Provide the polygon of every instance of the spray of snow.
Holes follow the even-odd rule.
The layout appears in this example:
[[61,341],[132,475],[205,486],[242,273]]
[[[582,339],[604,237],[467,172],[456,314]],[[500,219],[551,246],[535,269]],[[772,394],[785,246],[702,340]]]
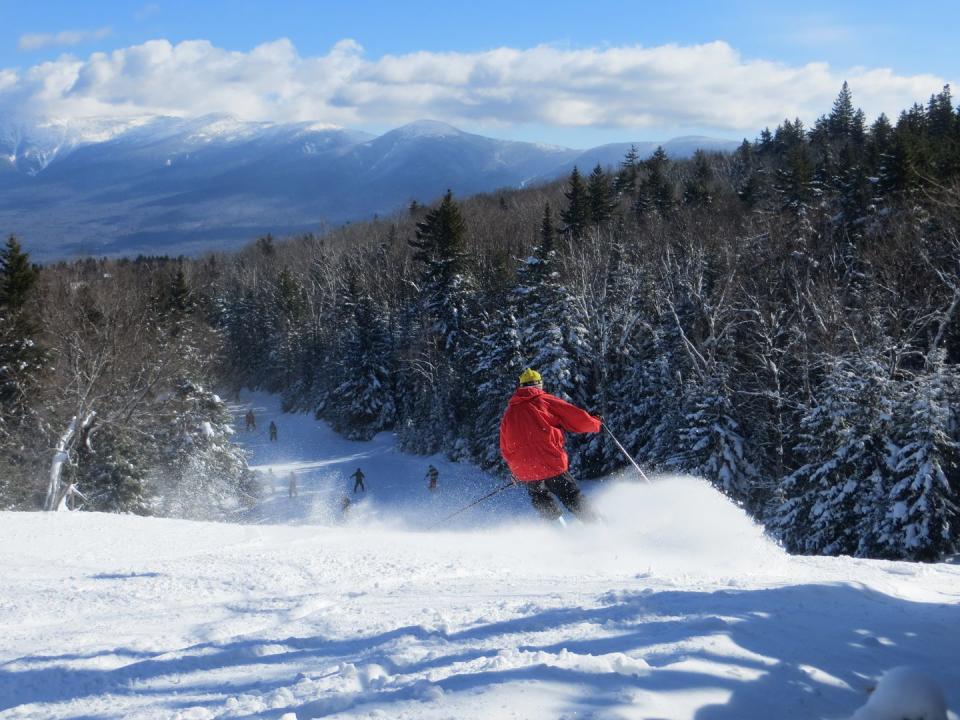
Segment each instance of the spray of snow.
[[948,720],[947,708],[943,692],[938,683],[928,674],[916,668],[904,666],[899,666],[885,672],[878,682],[867,703],[852,716],[851,720]]

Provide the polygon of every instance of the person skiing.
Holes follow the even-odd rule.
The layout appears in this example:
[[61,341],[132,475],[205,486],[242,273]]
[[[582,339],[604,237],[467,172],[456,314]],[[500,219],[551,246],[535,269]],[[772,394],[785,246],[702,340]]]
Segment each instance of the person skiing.
[[277,489],[275,484],[276,480],[273,468],[268,468],[267,475],[267,486],[269,489],[269,494],[272,496],[277,493]]
[[292,498],[298,496],[298,485],[296,476],[294,472],[291,472],[289,476],[289,497]]
[[428,489],[432,492],[436,491],[437,487],[439,472],[431,463],[424,478],[428,479]]
[[365,476],[361,469],[358,467],[356,471],[351,476],[355,481],[353,491],[355,494],[358,490],[365,492],[365,487],[364,482]]
[[256,429],[255,416],[251,407],[245,415],[246,429],[248,431]]
[[276,425],[274,421],[271,421],[269,427],[269,441],[273,442],[277,441],[277,436],[278,430]]
[[528,367],[519,377],[519,387],[510,399],[500,425],[500,451],[516,481],[526,487],[534,507],[544,519],[553,520],[561,519],[561,512],[552,496],[556,496],[568,510],[582,521],[593,521],[596,516],[568,469],[569,462],[564,443],[564,432],[591,433],[601,430],[602,420],[577,407],[544,391],[540,373]]

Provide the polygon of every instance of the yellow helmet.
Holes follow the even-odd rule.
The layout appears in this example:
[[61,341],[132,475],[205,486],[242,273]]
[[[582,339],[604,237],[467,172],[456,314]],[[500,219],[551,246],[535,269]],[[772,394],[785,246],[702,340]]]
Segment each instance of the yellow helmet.
[[542,383],[542,379],[540,373],[530,368],[526,368],[518,379],[521,386],[533,385]]

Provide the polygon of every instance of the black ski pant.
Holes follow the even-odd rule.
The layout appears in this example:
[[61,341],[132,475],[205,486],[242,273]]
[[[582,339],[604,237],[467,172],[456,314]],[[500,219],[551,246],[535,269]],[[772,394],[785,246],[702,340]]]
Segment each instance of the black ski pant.
[[561,511],[554,500],[554,494],[568,510],[583,522],[591,522],[596,518],[595,513],[586,499],[581,492],[575,480],[568,471],[560,475],[540,481],[525,483],[533,505],[542,517],[548,520],[555,520],[561,516]]

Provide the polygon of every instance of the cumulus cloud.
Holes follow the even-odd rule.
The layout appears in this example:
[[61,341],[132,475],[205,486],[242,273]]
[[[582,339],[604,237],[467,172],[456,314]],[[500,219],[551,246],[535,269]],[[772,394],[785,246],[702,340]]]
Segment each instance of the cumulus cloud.
[[248,120],[309,121],[346,126],[395,125],[425,116],[468,127],[532,125],[567,127],[707,129],[728,134],[755,134],[758,129],[796,116],[808,122],[829,109],[843,80],[849,81],[857,103],[872,117],[883,111],[893,113],[938,91],[948,80],[934,75],[899,75],[885,68],[832,68],[824,63],[793,65],[768,60],[743,58],[731,45],[720,41],[696,45],[630,46],[576,49],[541,46],[526,49],[502,48],[470,53],[416,52],[370,59],[354,40],[341,40],[322,56],[302,57],[288,39],[278,39],[245,52],[228,51],[201,39],[174,44],[162,39],[81,59],[66,57],[13,74],[0,70],[0,108],[15,106],[36,116],[63,118],[165,114],[185,117],[223,111]]
[[31,33],[21,35],[18,41],[18,49],[22,51],[32,51],[53,46],[71,46],[101,39],[110,35],[112,31],[110,27],[103,27],[98,29],[89,31],[77,30],[69,30],[56,33]]

